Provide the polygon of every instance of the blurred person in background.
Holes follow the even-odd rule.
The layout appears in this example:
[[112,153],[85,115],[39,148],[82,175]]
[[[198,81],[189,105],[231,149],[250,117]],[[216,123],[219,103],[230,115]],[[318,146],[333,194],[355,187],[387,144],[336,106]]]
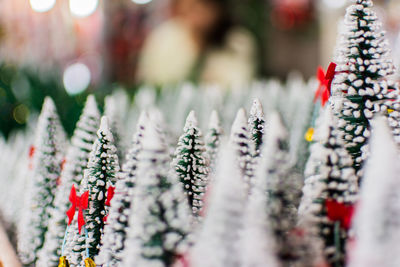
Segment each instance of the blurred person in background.
[[187,80],[208,84],[219,85],[224,88],[241,86],[250,82],[255,75],[256,63],[256,50],[254,38],[248,31],[236,25],[230,13],[231,7],[228,0],[171,0],[172,17],[154,29],[146,39],[139,61],[138,76],[141,82],[157,85],[175,84]]

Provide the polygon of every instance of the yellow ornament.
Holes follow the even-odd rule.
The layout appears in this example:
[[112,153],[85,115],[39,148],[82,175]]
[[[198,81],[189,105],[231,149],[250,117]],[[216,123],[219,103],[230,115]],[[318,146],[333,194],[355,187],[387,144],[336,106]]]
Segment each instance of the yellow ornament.
[[390,109],[387,110],[389,115],[391,113],[395,110],[391,109]]
[[66,256],[61,256],[59,259],[59,263],[58,267],[68,267],[70,266],[68,260],[67,261]]
[[84,260],[85,266],[86,267],[96,267],[96,265],[92,259],[91,258],[87,258]]
[[314,133],[314,128],[311,127],[309,128],[308,129],[304,136],[305,140],[309,142],[313,141]]

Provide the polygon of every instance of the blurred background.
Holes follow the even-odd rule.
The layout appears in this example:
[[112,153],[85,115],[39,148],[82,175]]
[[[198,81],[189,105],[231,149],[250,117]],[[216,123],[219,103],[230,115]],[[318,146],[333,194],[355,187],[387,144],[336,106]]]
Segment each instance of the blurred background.
[[[327,66],[333,55],[337,34],[348,0],[0,0],[0,131],[6,138],[13,129],[24,127],[31,115],[39,112],[44,96],[50,95],[55,101],[67,132],[71,134],[87,94],[94,93],[99,101],[115,89],[122,88],[134,97],[135,90],[144,84],[154,86],[155,90],[170,90],[183,81],[190,81],[194,83],[218,85],[220,89],[237,88],[243,91],[252,80],[274,77],[284,80],[291,71],[298,71],[305,78],[312,78],[318,65]],[[400,59],[400,0],[374,0],[375,8],[386,29],[392,47],[394,60],[397,65]]]

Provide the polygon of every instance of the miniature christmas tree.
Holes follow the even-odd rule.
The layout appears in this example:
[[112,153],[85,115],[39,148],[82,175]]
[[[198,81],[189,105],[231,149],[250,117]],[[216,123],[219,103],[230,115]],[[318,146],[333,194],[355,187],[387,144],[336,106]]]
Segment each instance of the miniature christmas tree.
[[236,154],[241,174],[249,189],[251,186],[251,180],[254,174],[252,157],[251,148],[252,150],[250,135],[247,126],[247,119],[245,110],[242,107],[238,112],[232,126],[230,138],[230,142]]
[[[93,259],[98,253],[100,246],[100,242],[103,232],[107,208],[106,207],[107,201],[110,201],[110,188],[115,186],[116,178],[116,174],[119,170],[119,165],[115,147],[113,143],[113,137],[109,127],[107,117],[102,117],[100,127],[97,133],[97,138],[94,143],[90,154],[87,168],[84,173],[84,177],[80,186],[80,194],[82,195],[85,191],[89,191],[89,209],[85,212],[84,217],[86,225],[85,233],[79,233],[75,227],[71,227],[71,231],[68,234],[68,238],[73,240],[67,240],[69,248],[67,255],[72,265],[80,265],[86,257]],[[72,224],[76,225],[75,219]],[[87,253],[84,251],[87,247]]]
[[218,152],[218,151],[220,144],[220,140],[223,133],[223,131],[219,118],[217,111],[213,110],[210,119],[207,133],[205,137],[206,143],[206,149],[210,162],[210,169],[213,170],[215,169],[215,163]]
[[382,87],[379,82],[395,72],[393,66],[388,57],[389,50],[387,41],[384,36],[384,33],[375,13],[371,8],[372,4],[372,0],[354,0],[355,4],[351,5],[346,11],[345,22],[346,28],[343,33],[344,37],[341,43],[346,46],[341,48],[339,54],[346,59],[339,58],[339,64],[336,71],[340,74],[336,75],[334,90],[336,94],[341,93],[344,97],[339,115],[340,119],[339,124],[345,133],[344,138],[346,142],[346,148],[353,159],[353,165],[359,177],[363,176],[361,171],[366,155],[367,147],[365,147],[370,133],[370,119],[372,119],[374,113],[378,111],[381,101],[391,96],[387,95],[389,91],[387,87]]
[[190,266],[196,267],[201,266],[240,266],[241,258],[240,243],[238,242],[243,226],[243,211],[245,208],[247,193],[244,182],[241,176],[235,152],[231,146],[226,146],[221,150],[219,165],[217,169],[216,179],[211,192],[209,206],[195,244],[190,254]]
[[61,126],[57,113],[56,108],[51,98],[46,96],[38,122],[35,137],[35,151],[33,161],[33,167],[28,195],[29,201],[27,209],[29,209],[25,218],[23,218],[25,224],[21,230],[18,247],[21,260],[25,266],[35,265],[39,251],[42,247],[44,242],[45,234],[48,228],[48,224],[51,210],[53,206],[54,195],[61,170],[61,157],[59,149],[59,137],[62,135],[58,132]]
[[289,162],[288,152],[288,135],[277,113],[272,113],[269,119],[269,123],[270,127],[266,136],[264,149],[263,153],[264,157],[261,162],[260,168],[257,177],[257,185],[265,185],[261,187],[267,189],[267,213],[272,233],[276,243],[277,253],[278,258],[283,262],[283,266],[286,266],[297,259],[293,238],[289,234],[295,229],[297,218],[297,209],[301,193],[301,183],[293,173],[293,163]]
[[349,264],[346,266],[353,267],[364,266],[362,267],[383,266],[394,267],[400,265],[399,243],[400,207],[399,203],[400,195],[398,152],[387,124],[387,120],[382,117],[380,117],[372,121],[372,135],[370,141],[371,155],[367,162],[364,179],[361,189],[360,196],[353,222],[355,237],[354,245],[350,251]]
[[133,137],[131,148],[128,153],[117,182],[115,190],[115,196],[111,202],[110,212],[104,230],[104,235],[102,239],[102,245],[100,249],[99,255],[96,259],[96,264],[104,264],[107,266],[115,266],[121,263],[122,257],[122,251],[124,250],[128,224],[128,220],[130,215],[130,209],[133,197],[134,187],[137,177],[137,171],[138,155],[142,149],[142,141],[145,125],[149,119],[146,112],[142,112],[138,121],[136,128],[136,132]]
[[250,112],[250,115],[248,120],[249,128],[251,133],[251,137],[253,141],[254,145],[254,154],[255,156],[259,156],[260,152],[260,148],[262,144],[263,140],[262,140],[264,133],[265,122],[263,109],[259,99],[255,99],[253,102]]
[[66,213],[70,204],[68,197],[72,186],[78,187],[83,177],[83,173],[86,168],[89,156],[93,143],[96,138],[96,132],[99,127],[100,116],[95,99],[93,95],[89,95],[81,116],[78,122],[72,138],[71,145],[68,150],[64,167],[61,173],[61,178],[60,183],[57,189],[54,201],[54,207],[51,211],[48,229],[45,238],[45,242],[43,247],[39,254],[38,266],[57,266],[61,252],[61,248],[65,230],[67,226],[67,218]]
[[306,188],[316,190],[311,192],[304,189],[303,204],[303,210],[300,214],[303,227],[322,241],[322,251],[327,263],[331,266],[345,266],[346,244],[350,220],[358,189],[357,178],[352,167],[352,159],[345,148],[341,132],[335,127],[335,123],[329,108],[325,111],[324,118],[324,122],[317,130],[316,143],[313,144],[310,157],[306,171]]
[[138,154],[137,180],[135,186],[133,202],[131,209],[127,232],[128,236],[123,254],[124,258],[121,266],[171,266],[182,252],[186,249],[184,239],[188,233],[190,224],[190,212],[188,204],[181,185],[177,176],[170,173],[169,168],[169,156],[165,145],[159,133],[152,124],[148,122],[145,126],[142,142],[142,150]]
[[203,204],[203,198],[207,181],[207,176],[209,172],[209,162],[206,153],[206,149],[202,139],[202,135],[201,131],[198,127],[197,119],[193,110],[191,111],[188,116],[183,130],[184,132],[179,139],[173,163],[172,164],[184,188],[194,215],[198,216]]

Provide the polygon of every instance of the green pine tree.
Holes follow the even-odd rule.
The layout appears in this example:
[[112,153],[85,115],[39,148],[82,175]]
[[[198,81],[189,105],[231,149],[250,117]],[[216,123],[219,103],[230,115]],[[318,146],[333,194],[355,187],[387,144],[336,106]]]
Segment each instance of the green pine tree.
[[185,131],[179,139],[175,154],[174,160],[172,164],[185,190],[186,196],[187,194],[189,204],[192,208],[193,214],[197,216],[202,208],[203,204],[203,198],[205,191],[206,184],[209,171],[209,161],[206,153],[206,149],[202,139],[202,134],[198,126],[197,119],[193,110],[188,115],[183,131]]
[[210,162],[210,170],[215,171],[216,158],[218,153],[219,148],[222,135],[223,135],[223,131],[219,118],[217,111],[213,110],[209,121],[209,125],[207,133],[205,137],[206,143],[206,149]]
[[259,99],[255,99],[253,102],[250,112],[250,115],[248,121],[249,127],[251,134],[251,138],[253,142],[254,148],[254,156],[259,156],[260,154],[260,150],[263,140],[264,130],[265,126],[265,122],[263,109]]

